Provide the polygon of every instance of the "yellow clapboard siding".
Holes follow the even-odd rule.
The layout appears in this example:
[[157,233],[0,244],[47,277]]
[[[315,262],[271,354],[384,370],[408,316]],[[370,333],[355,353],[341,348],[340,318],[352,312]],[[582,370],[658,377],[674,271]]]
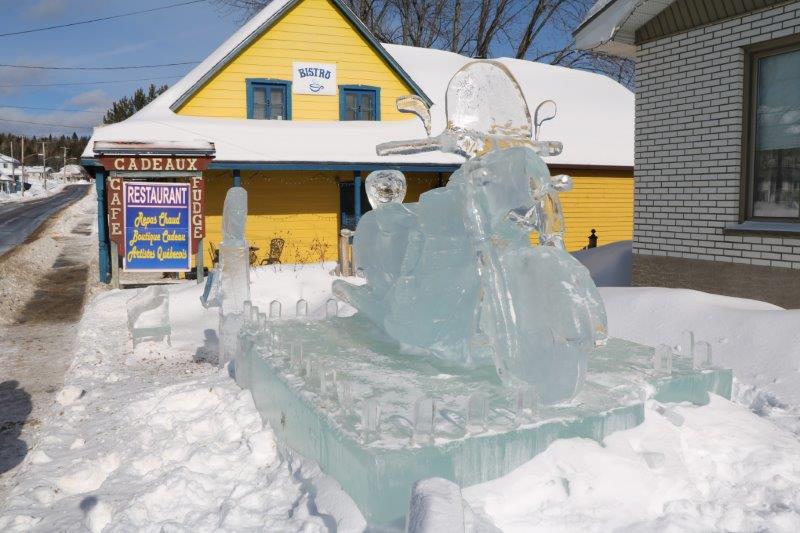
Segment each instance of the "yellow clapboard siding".
[[[263,35],[249,46],[210,80],[178,110],[179,114],[198,116],[241,118],[247,117],[246,78],[268,78],[292,81],[292,63],[297,61],[337,63],[337,84],[342,85],[368,85],[380,87],[380,111],[382,120],[405,120],[413,117],[399,113],[394,106],[396,98],[413,92],[397,73],[386,63],[329,0],[305,0],[300,2]],[[292,120],[339,120],[339,95],[302,95],[292,94]]]
[[[284,238],[285,244],[281,259],[283,263],[328,261],[337,259],[337,242],[339,211],[339,192],[334,173],[308,172],[271,172],[242,172],[242,185],[248,192],[248,215],[246,227],[247,241],[260,249],[256,252],[260,262],[268,254],[271,238]],[[210,258],[209,251],[211,245],[218,246],[221,240],[222,207],[225,195],[232,182],[231,174],[227,172],[208,171],[204,174],[206,178],[206,258]]]
[[[297,171],[242,172],[242,184],[248,192],[249,211],[246,229],[247,239],[260,249],[257,253],[259,260],[267,256],[271,238],[282,238],[286,242],[281,261],[286,263],[336,260],[340,212],[338,180],[347,181],[352,180],[352,173]],[[630,172],[592,171],[573,172],[574,191],[560,194],[567,228],[565,243],[568,250],[574,251],[586,247],[591,229],[596,229],[600,245],[633,238],[633,179]],[[206,171],[206,259],[210,258],[209,251],[211,245],[218,246],[221,239],[221,219],[224,197],[232,181],[231,173],[222,171]],[[421,193],[438,186],[439,176],[435,173],[408,173],[406,202],[417,202]]]
[[[587,246],[591,229],[595,229],[598,237],[598,245],[604,245],[623,240],[631,240],[633,236],[633,202],[634,184],[631,172],[597,170],[575,171],[567,170],[563,172],[572,175],[574,186],[572,191],[560,195],[566,225],[565,246],[571,252]],[[557,168],[551,168],[551,173],[556,174],[561,173]]]

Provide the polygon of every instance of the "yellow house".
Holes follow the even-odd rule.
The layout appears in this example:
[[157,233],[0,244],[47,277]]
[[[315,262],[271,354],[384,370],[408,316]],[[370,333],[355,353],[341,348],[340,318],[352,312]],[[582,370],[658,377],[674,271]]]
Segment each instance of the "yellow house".
[[[226,190],[234,184],[244,186],[250,199],[246,235],[255,249],[257,263],[265,259],[274,238],[284,241],[281,263],[336,260],[339,229],[353,226],[368,207],[361,180],[372,170],[389,168],[403,170],[410,187],[405,201],[416,201],[422,192],[442,185],[464,160],[457,155],[438,152],[377,157],[374,145],[385,141],[425,137],[424,127],[413,117],[396,111],[396,97],[415,93],[431,105],[433,133],[443,130],[445,124],[444,93],[450,77],[472,59],[445,51],[381,44],[341,0],[274,0],[198,66],[138,114],[119,124],[96,128],[81,161],[95,177],[101,193],[107,174],[99,163],[100,145],[153,146],[214,146],[214,160],[202,174],[206,192],[206,262],[219,242],[222,206]],[[564,152],[547,160],[552,172],[573,175],[575,190],[562,196],[567,223],[567,245],[572,251],[586,246],[590,230],[595,228],[601,244],[633,238],[633,94],[605,76],[520,60],[500,58],[520,82],[531,110],[540,102],[551,98],[559,105],[557,118],[544,124],[541,138],[564,142]],[[101,268],[104,230],[101,223]],[[100,193],[101,213],[106,210]]]

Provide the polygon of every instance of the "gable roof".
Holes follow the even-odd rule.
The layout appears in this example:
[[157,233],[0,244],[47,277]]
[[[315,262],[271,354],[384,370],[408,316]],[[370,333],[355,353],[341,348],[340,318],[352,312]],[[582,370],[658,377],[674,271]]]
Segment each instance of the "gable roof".
[[[174,113],[170,108],[175,98],[185,90],[188,83],[184,78],[132,117],[122,122],[96,128],[82,156],[90,159],[96,155],[96,142],[115,141],[203,144],[214,143],[217,162],[321,163],[343,163],[383,165],[460,165],[464,159],[456,154],[440,152],[385,156],[376,156],[375,145],[382,142],[425,137],[425,130],[419,120],[377,121],[276,121],[185,116]],[[499,58],[519,82],[531,111],[544,99],[557,101],[558,113],[555,119],[543,124],[542,139],[562,141],[565,148],[560,155],[546,158],[547,164],[604,167],[632,167],[634,156],[634,95],[626,87],[603,75],[523,60]],[[385,48],[400,65],[407,70],[434,101],[431,111],[433,135],[440,133],[446,126],[445,95],[448,82],[457,71],[473,59],[447,51],[386,44]]]
[[[189,85],[175,100],[170,107],[173,111],[177,111],[211,79],[229,64],[249,46],[263,35],[303,0],[273,0],[267,6],[253,17],[193,70],[181,81],[183,86]],[[342,0],[330,0],[345,18],[350,22],[373,49],[417,95],[424,99],[430,105],[434,104],[431,100],[406,71],[395,60],[362,22]]]

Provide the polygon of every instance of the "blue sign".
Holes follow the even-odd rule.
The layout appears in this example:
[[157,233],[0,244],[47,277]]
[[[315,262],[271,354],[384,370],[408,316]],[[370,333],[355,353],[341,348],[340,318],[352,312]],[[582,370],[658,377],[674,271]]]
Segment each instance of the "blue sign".
[[191,270],[190,195],[190,183],[125,182],[123,191],[124,205],[124,271],[135,271],[181,272]]

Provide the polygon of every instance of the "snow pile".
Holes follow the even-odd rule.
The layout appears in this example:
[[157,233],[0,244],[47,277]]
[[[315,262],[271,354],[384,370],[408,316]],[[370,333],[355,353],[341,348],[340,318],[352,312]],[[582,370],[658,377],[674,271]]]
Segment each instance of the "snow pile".
[[[79,349],[50,417],[43,422],[40,442],[29,452],[9,498],[0,512],[0,531],[88,529],[92,531],[169,530],[206,531],[254,529],[276,531],[363,530],[364,519],[336,481],[320,473],[316,465],[279,448],[269,426],[263,426],[248,392],[240,390],[225,372],[203,362],[216,356],[217,309],[204,310],[199,303],[202,286],[189,282],[170,286],[173,334],[171,348],[162,343],[142,343],[133,351],[126,330],[125,303],[133,291],[110,291],[89,303],[80,327]],[[502,531],[800,530],[800,441],[787,430],[717,396],[706,407],[648,405],[645,422],[637,428],[612,435],[601,444],[585,439],[555,441],[546,451],[503,478],[464,489],[466,530],[492,531],[492,523]],[[608,307],[612,334],[641,341],[676,343],[681,330],[691,326],[700,338],[714,343],[717,360],[740,369],[742,381],[754,379],[789,398],[798,374],[787,361],[796,354],[797,314],[764,304],[672,289],[601,289]],[[281,301],[284,316],[293,316],[297,299],[307,299],[310,313],[321,312],[330,294],[332,264],[262,267],[252,272],[254,303],[264,310],[273,299]]]
[[[294,531],[363,530],[363,516],[334,480],[325,478],[314,464],[278,451],[271,428],[263,426],[248,391],[241,391],[226,372],[208,364],[199,364],[217,321],[217,310],[204,310],[198,302],[202,287],[191,282],[172,286],[173,348],[163,343],[141,343],[133,352],[126,328],[125,303],[134,291],[113,291],[100,295],[89,305],[80,326],[79,349],[50,417],[45,421],[39,443],[31,450],[0,515],[0,531],[73,530],[81,524],[93,531],[156,531],[178,527],[193,531],[238,531],[244,529]],[[311,305],[322,305],[330,293],[320,294],[311,288],[324,276],[329,287],[331,278],[318,264],[315,269],[287,270],[271,277],[280,280],[280,290],[288,299],[288,291],[301,285]],[[276,285],[267,284],[255,291],[267,304]],[[264,274],[256,272],[253,279],[260,280]]]
[[685,421],[679,428],[651,409],[647,410],[646,421],[637,428],[616,433],[605,439],[602,446],[592,440],[574,439],[556,441],[544,452],[507,476],[465,489],[463,494],[474,510],[486,513],[503,532],[617,531],[800,531],[800,442],[790,434],[743,408],[718,397],[705,407],[681,406],[673,408]]
[[44,181],[37,178],[27,178],[25,182],[31,184],[30,188],[25,191],[23,195],[18,192],[12,193],[0,192],[0,203],[17,202],[22,202],[55,194],[61,191],[67,183],[58,179],[48,179],[45,187]]
[[611,335],[650,345],[666,344],[678,346],[682,330],[694,330],[696,340],[709,341],[715,364],[733,369],[736,385],[734,393],[737,399],[762,414],[772,416],[776,422],[800,435],[800,333],[800,310],[786,310],[768,303],[716,295],[691,290],[658,288],[601,288],[609,319],[609,330]]

